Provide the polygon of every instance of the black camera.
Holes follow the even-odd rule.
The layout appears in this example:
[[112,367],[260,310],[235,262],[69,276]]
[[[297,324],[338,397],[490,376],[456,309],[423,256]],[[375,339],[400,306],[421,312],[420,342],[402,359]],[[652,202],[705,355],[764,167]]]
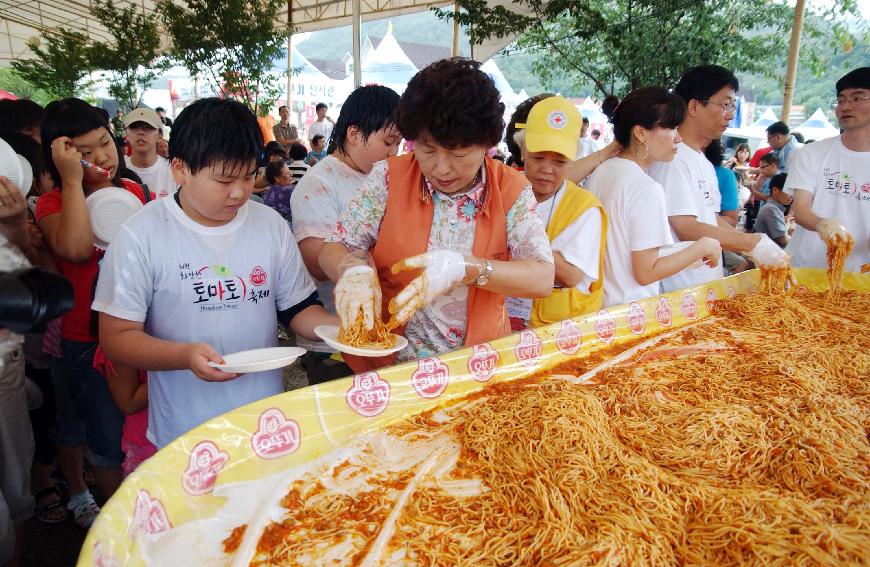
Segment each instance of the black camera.
[[43,332],[48,322],[70,311],[74,305],[74,297],[72,283],[64,277],[38,268],[24,268],[10,271],[0,271],[0,328],[7,328],[16,333]]

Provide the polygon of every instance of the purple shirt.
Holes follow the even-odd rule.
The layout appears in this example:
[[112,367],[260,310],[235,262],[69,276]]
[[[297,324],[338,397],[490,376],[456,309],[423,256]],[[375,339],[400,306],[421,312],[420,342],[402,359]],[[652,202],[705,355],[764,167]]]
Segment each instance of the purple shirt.
[[271,185],[264,198],[264,203],[277,211],[287,220],[291,220],[291,197],[294,185]]

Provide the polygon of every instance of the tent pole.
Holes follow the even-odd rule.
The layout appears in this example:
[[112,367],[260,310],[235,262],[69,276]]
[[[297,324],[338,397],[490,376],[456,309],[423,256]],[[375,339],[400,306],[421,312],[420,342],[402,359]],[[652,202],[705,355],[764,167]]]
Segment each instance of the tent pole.
[[453,37],[451,56],[456,58],[459,54],[459,22],[460,4],[459,0],[454,1]]
[[782,121],[788,124],[791,110],[794,91],[798,58],[800,47],[801,34],[804,16],[805,0],[797,0],[794,10],[793,24],[792,28],[786,75],[784,87],[784,93],[781,117]]
[[361,30],[361,15],[360,0],[352,0],[353,51],[354,88],[361,86],[361,69],[362,65],[360,40]]
[[[286,105],[291,113],[293,113],[291,100],[292,62],[291,52],[292,44],[293,25],[292,24],[292,0],[287,0],[287,24],[288,28],[287,47],[287,67],[286,90]],[[290,123],[296,123],[295,118]],[[290,115],[295,116],[295,113]]]

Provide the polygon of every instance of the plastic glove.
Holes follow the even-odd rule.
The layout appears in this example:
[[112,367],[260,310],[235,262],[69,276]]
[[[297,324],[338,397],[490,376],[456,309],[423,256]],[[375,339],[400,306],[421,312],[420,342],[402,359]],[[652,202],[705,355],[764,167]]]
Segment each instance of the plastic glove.
[[846,229],[841,222],[833,218],[825,218],[820,221],[816,227],[816,231],[819,235],[822,241],[828,246],[836,245],[838,241],[847,242],[854,242],[852,235]]
[[403,324],[409,320],[415,311],[428,304],[436,297],[458,287],[465,279],[467,269],[470,265],[462,254],[454,251],[443,249],[431,251],[399,261],[390,268],[394,275],[403,270],[422,268],[423,272],[396,295],[390,303],[389,308],[393,321],[399,324]]
[[749,256],[757,266],[772,267],[772,268],[785,267],[789,266],[789,258],[782,248],[778,245],[765,234],[760,234],[761,238],[749,254]]
[[334,292],[336,311],[342,327],[346,329],[355,324],[360,312],[362,312],[364,325],[367,330],[373,330],[375,321],[380,317],[382,304],[382,293],[377,275],[367,254],[354,251],[339,264],[339,275]]

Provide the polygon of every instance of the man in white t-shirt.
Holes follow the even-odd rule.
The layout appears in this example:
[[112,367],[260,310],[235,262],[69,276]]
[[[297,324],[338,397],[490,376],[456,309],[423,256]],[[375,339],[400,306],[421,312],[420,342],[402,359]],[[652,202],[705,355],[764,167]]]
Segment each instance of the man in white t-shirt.
[[[687,102],[686,120],[678,127],[682,142],[678,144],[677,155],[671,163],[654,163],[648,173],[664,188],[668,218],[675,241],[695,241],[705,235],[719,240],[723,249],[748,254],[760,264],[780,264],[788,261],[785,255],[772,241],[761,239],[760,235],[739,232],[718,217],[721,201],[718,189],[718,182],[713,166],[705,157],[703,151],[709,140],[721,137],[736,109],[736,93],[740,86],[735,76],[727,69],[714,65],[702,65],[686,70],[673,91]],[[721,265],[684,270],[661,281],[662,290],[666,292],[698,285],[724,277]]]
[[[400,96],[387,87],[371,85],[358,88],[352,92],[343,105],[336,124],[334,137],[330,144],[327,157],[313,166],[297,184],[291,198],[294,237],[298,243],[305,265],[315,279],[319,296],[330,313],[334,313],[333,293],[334,285],[319,266],[318,260],[325,238],[331,234],[344,207],[362,186],[374,163],[396,154],[401,135],[394,126],[395,112]],[[309,351],[303,359],[310,385],[353,374],[347,365],[330,357],[334,351],[322,343],[314,343],[297,336],[297,344]]]
[[315,325],[338,325],[338,318],[325,313],[286,222],[268,206],[248,201],[262,140],[254,113],[236,101],[206,97],[186,107],[177,118],[169,149],[176,181],[182,187],[175,195],[140,210],[122,226],[105,255],[92,308],[100,313],[100,343],[109,359],[149,371],[148,438],[160,448],[211,418],[241,406],[283,392],[281,369],[241,374],[225,372],[208,364],[223,362],[223,354],[277,346],[277,323],[282,323],[313,340]]
[[322,135],[326,144],[328,144],[335,124],[331,117],[327,116],[327,105],[321,102],[316,105],[316,119],[309,128],[307,136],[313,150],[313,138],[317,135]]
[[601,149],[595,141],[588,134],[590,122],[589,124],[589,118],[583,117],[576,159],[580,159]]
[[128,168],[135,172],[150,191],[160,198],[174,194],[179,189],[172,175],[169,160],[158,155],[158,143],[161,137],[160,130],[163,126],[159,116],[153,109],[139,107],[133,110],[124,119],[127,138],[133,153],[127,161]]
[[854,247],[845,264],[846,271],[859,271],[861,266],[870,262],[870,67],[862,67],[849,72],[836,83],[837,100],[835,110],[842,132],[840,136],[818,141],[795,150],[791,157],[789,174],[784,191],[793,195],[794,199],[792,207],[798,226],[786,249],[792,256],[793,265],[822,268],[827,266],[826,247],[839,239],[854,239]]

